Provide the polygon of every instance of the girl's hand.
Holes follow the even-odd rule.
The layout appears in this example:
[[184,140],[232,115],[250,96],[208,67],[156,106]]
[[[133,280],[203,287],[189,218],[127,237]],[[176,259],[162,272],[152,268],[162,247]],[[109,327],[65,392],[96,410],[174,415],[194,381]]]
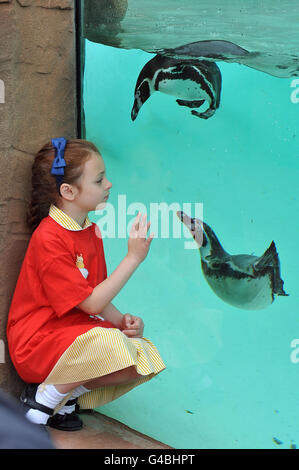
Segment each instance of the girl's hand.
[[139,264],[145,259],[148,253],[151,242],[154,236],[152,232],[146,240],[146,236],[150,226],[150,220],[148,223],[146,215],[142,216],[139,212],[132,226],[129,237],[128,246],[128,252],[127,257],[132,259]]
[[140,337],[140,339],[143,335],[144,325],[143,321],[140,317],[132,316],[133,315],[127,313],[127,314],[123,315],[122,327],[121,329],[124,334],[129,337]]

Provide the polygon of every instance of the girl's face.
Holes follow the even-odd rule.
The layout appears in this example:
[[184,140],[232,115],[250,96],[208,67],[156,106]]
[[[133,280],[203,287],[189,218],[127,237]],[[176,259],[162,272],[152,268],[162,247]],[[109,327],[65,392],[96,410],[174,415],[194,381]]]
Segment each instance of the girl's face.
[[113,184],[107,179],[106,174],[104,161],[100,155],[96,153],[91,153],[91,157],[85,162],[83,173],[81,176],[80,181],[81,190],[76,194],[76,204],[82,211],[86,212],[93,211],[97,209],[102,209],[104,208],[109,196],[109,191]]

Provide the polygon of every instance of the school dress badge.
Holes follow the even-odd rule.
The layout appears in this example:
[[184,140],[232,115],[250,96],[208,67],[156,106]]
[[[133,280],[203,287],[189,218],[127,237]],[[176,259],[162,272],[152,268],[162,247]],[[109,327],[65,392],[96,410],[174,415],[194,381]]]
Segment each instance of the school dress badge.
[[85,268],[84,263],[82,252],[79,256],[78,254],[76,260],[76,265],[81,272],[84,278],[86,279],[88,277],[89,273],[87,269]]

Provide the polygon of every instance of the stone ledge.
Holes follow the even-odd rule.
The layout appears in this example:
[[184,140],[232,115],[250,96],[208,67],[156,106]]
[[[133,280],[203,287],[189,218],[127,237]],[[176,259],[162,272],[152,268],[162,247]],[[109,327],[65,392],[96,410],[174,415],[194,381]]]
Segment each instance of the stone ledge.
[[89,413],[79,414],[84,424],[82,430],[74,432],[66,432],[48,428],[54,445],[59,449],[171,449],[173,448],[150,437],[140,433],[117,421],[95,411]]
[[45,0],[17,0],[17,3],[22,7],[30,7],[30,6],[43,8],[48,9],[52,9],[69,10],[73,9],[73,0],[53,0],[51,1],[46,4]]

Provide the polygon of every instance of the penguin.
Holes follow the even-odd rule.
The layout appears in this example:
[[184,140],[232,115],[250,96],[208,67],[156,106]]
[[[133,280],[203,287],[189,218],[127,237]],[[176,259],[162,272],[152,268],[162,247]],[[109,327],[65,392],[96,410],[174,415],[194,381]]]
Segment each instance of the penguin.
[[203,274],[207,282],[216,295],[225,302],[240,309],[253,310],[258,310],[266,308],[273,303],[276,295],[281,296],[289,296],[285,292],[283,288],[284,283],[280,276],[280,263],[274,240],[261,257],[246,254],[232,255],[225,251],[211,227],[199,219],[191,218],[182,211],[178,211],[177,216],[185,225],[190,231],[199,248],[201,259],[201,263]]
[[249,51],[232,42],[223,40],[203,40],[182,45],[175,48],[166,48],[156,51],[161,55],[170,57],[174,59],[193,59],[214,60],[233,61],[252,55]]
[[[147,99],[156,91],[171,95],[176,96],[178,105],[188,107],[192,109],[191,113],[195,116],[204,119],[208,119],[213,115],[220,104],[220,100],[222,79],[220,70],[215,62],[203,61],[187,59],[174,59],[157,54],[143,67],[137,79],[134,96],[134,102],[131,114],[131,118],[134,122],[138,114],[140,109]],[[198,112],[193,108],[198,108],[203,105],[206,100],[210,107],[204,112]]]
[[224,40],[203,40],[182,45],[175,48],[166,48],[157,50],[154,52],[176,60],[191,60],[224,61],[228,63],[237,63],[276,77],[281,78],[295,77],[299,75],[298,57],[292,57],[282,54],[269,54],[253,51],[249,51],[232,42]]

